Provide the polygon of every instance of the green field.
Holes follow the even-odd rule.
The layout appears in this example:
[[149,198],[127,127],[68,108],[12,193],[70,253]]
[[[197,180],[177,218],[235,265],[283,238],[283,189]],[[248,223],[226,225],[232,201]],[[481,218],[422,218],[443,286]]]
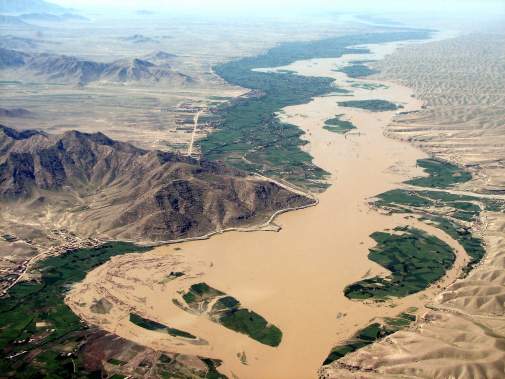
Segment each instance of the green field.
[[[465,273],[469,272],[485,255],[485,249],[481,239],[473,235],[469,227],[460,223],[461,221],[466,222],[473,222],[480,216],[481,207],[474,203],[477,201],[482,204],[482,208],[487,210],[504,212],[505,202],[501,201],[485,199],[481,199],[469,196],[453,195],[445,192],[423,191],[411,191],[396,189],[379,195],[375,205],[379,207],[398,213],[417,213],[422,214],[422,219],[439,228],[461,244],[470,258],[470,262],[464,270]],[[453,209],[448,212],[447,209]]]
[[134,324],[142,328],[152,331],[168,334],[175,337],[181,337],[191,339],[196,339],[197,337],[187,332],[178,329],[172,328],[160,323],[144,318],[139,315],[134,313],[130,313],[129,320]]
[[[282,332],[274,325],[269,324],[263,317],[254,312],[242,307],[239,301],[232,297],[203,283],[198,283],[191,286],[182,296],[189,310],[199,314],[207,313],[211,320],[222,325],[227,328],[246,335],[260,343],[275,347],[279,345],[282,339]],[[215,302],[211,309],[208,309],[209,304],[215,300]],[[184,306],[175,301],[176,304],[184,309]]]
[[410,39],[426,39],[430,33],[424,30],[417,31],[366,34],[333,38],[316,41],[283,43],[261,55],[240,59],[215,66],[214,71],[229,83],[256,91],[256,96],[241,99],[231,102],[228,106],[218,108],[222,121],[217,129],[199,143],[204,157],[213,160],[221,160],[233,166],[249,172],[257,172],[269,176],[285,179],[295,184],[318,191],[328,188],[325,179],[328,173],[313,164],[312,157],[300,148],[306,143],[302,138],[303,132],[294,125],[279,122],[275,114],[287,106],[307,103],[314,97],[342,91],[333,86],[333,79],[329,78],[300,76],[289,72],[259,72],[252,69],[284,66],[298,60],[317,58],[335,58],[347,53],[368,53],[367,49],[351,49],[352,45],[388,42]]
[[481,261],[485,254],[485,248],[482,239],[474,236],[469,228],[463,227],[456,222],[445,217],[433,215],[424,215],[422,219],[427,220],[431,222],[461,244],[470,258],[468,265],[464,269],[464,274],[468,273],[476,265]]
[[357,108],[367,110],[373,112],[378,112],[391,111],[396,110],[402,108],[402,106],[390,102],[385,100],[375,99],[370,100],[354,100],[339,102],[338,103],[339,106]]
[[275,347],[281,343],[282,337],[282,332],[274,325],[270,325],[263,317],[252,311],[242,308],[239,302],[232,297],[228,296],[218,300],[211,311],[212,317],[217,318],[222,325],[237,332],[245,334],[258,341],[264,344]]
[[[64,302],[64,297],[71,285],[82,280],[89,271],[104,263],[114,256],[134,252],[143,252],[151,249],[122,242],[110,242],[96,248],[82,249],[68,252],[62,255],[48,258],[38,263],[35,269],[41,273],[40,281],[19,283],[9,291],[9,297],[0,300],[0,377],[27,379],[57,379],[80,378],[99,379],[105,376],[105,369],[85,370],[85,359],[89,359],[89,353],[85,354],[87,344],[103,332],[90,328],[79,319]],[[162,354],[159,358],[153,358],[153,373],[159,373],[162,378],[195,378],[226,379],[217,371],[220,361],[198,357],[208,367],[203,371],[193,369],[176,360]],[[109,340],[114,342],[109,346],[100,346],[100,353],[106,356],[105,360],[117,370],[126,365],[129,358],[139,353],[143,348],[127,341],[118,343],[119,337],[115,336]],[[162,331],[176,336],[195,339],[191,334],[165,326],[132,314],[129,319],[136,324],[149,330]],[[110,305],[103,301],[96,301],[95,305],[99,313],[107,313]],[[127,377],[115,372],[108,377]]]
[[[0,372],[10,377],[21,378],[67,378],[74,377],[74,364],[77,377],[88,377],[92,374],[83,369],[78,352],[67,356],[64,351],[76,351],[82,340],[82,334],[87,328],[64,302],[64,297],[71,285],[84,279],[86,273],[117,255],[135,252],[146,251],[150,248],[140,247],[129,243],[113,242],[94,248],[70,251],[62,255],[48,258],[38,263],[36,269],[42,275],[39,282],[21,282],[9,290],[9,297],[0,300],[0,349],[2,353],[0,360]],[[21,354],[14,359],[7,358],[17,354]],[[36,323],[42,323],[44,327],[37,327]]]
[[351,78],[357,78],[369,76],[377,73],[380,71],[373,69],[370,68],[364,64],[360,63],[355,63],[337,70],[336,71],[345,73],[345,74]]
[[337,133],[344,134],[348,132],[353,129],[356,129],[356,127],[353,123],[349,121],[341,120],[342,115],[338,115],[333,118],[326,121],[324,127],[322,127],[326,130]]
[[351,84],[351,87],[355,88],[359,88],[369,90],[385,89],[389,88],[385,85],[376,83],[363,83],[355,82]]
[[424,159],[417,162],[424,169],[429,176],[416,178],[405,182],[408,184],[426,188],[412,190],[402,189],[396,189],[378,195],[374,204],[378,207],[397,213],[410,213],[419,214],[423,220],[439,228],[461,244],[470,258],[469,264],[464,268],[463,274],[467,274],[485,256],[485,250],[483,242],[479,237],[473,234],[468,224],[477,220],[483,210],[493,212],[505,212],[505,201],[469,195],[462,195],[441,191],[430,190],[430,188],[449,189],[458,184],[467,182],[472,178],[471,174],[458,166],[442,161],[434,159]]
[[449,188],[454,186],[454,185],[466,182],[472,179],[472,175],[466,171],[453,164],[435,159],[422,159],[417,161],[418,165],[423,168],[425,172],[429,174],[429,177],[420,177],[407,181],[406,184],[422,187],[443,188]]
[[381,322],[375,322],[360,330],[350,339],[342,344],[335,346],[323,363],[323,365],[329,364],[343,357],[347,354],[373,343],[410,325],[417,317],[409,312],[405,312],[393,318],[386,318],[379,321]]
[[375,232],[371,236],[378,244],[370,250],[369,259],[388,269],[392,273],[386,277],[377,276],[354,283],[345,288],[344,293],[347,298],[361,300],[366,299],[383,300],[398,297],[403,297],[424,290],[432,283],[443,277],[448,269],[453,265],[455,258],[454,250],[444,242],[418,229],[410,228],[397,228],[394,233]]

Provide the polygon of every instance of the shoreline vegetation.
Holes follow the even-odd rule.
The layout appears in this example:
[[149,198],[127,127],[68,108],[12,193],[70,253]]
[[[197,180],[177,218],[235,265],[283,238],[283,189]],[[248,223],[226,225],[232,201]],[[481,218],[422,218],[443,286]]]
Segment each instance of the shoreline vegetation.
[[359,281],[347,287],[344,291],[346,297],[357,300],[373,299],[381,301],[393,298],[402,297],[419,292],[427,288],[434,282],[442,278],[455,261],[455,255],[453,249],[443,241],[419,229],[407,227],[396,227],[393,233],[376,232],[371,235],[378,245],[371,249],[368,258],[389,270],[391,274],[386,277],[377,276]]
[[328,120],[327,119],[323,128],[326,130],[336,133],[345,134],[350,131],[354,129],[356,129],[356,127],[353,123],[349,121],[343,120],[340,118],[344,115],[336,115],[335,117]]
[[[420,220],[443,231],[462,246],[470,259],[467,265],[462,269],[461,276],[467,275],[481,260],[486,252],[483,240],[472,232],[472,225],[478,218],[481,211],[505,211],[505,201],[468,195],[460,195],[449,192],[455,186],[469,181],[473,178],[470,172],[452,163],[433,158],[417,160],[417,165],[423,168],[427,176],[410,179],[402,184],[413,188],[398,188],[378,195],[371,203],[375,208],[391,213],[414,215]],[[441,278],[454,262],[454,251],[442,241],[419,230],[408,227],[397,227],[394,234],[377,232],[370,235],[378,244],[370,252],[369,258],[391,271],[391,275],[385,278],[379,277],[368,278],[352,284],[345,288],[344,293],[349,299],[364,300],[370,299],[381,302],[394,298],[403,297],[426,288]],[[375,322],[358,332],[351,338],[342,344],[336,345],[330,352],[323,365],[329,364],[342,358],[346,355],[381,339],[399,330],[406,328],[416,319],[407,312],[400,315],[393,328]],[[425,255],[420,262],[414,254],[420,251]],[[431,256],[427,262],[425,258],[427,253]]]
[[[73,284],[82,280],[86,274],[115,256],[150,251],[151,247],[143,247],[124,242],[108,242],[98,247],[73,250],[38,262],[34,272],[41,276],[36,280],[22,282],[10,289],[8,297],[0,300],[0,349],[2,353],[0,360],[0,372],[10,377],[26,379],[37,378],[67,379],[72,377],[87,378],[101,378],[105,372],[111,377],[126,378],[116,372],[126,363],[125,357],[141,353],[142,347],[124,340],[114,335],[108,335],[83,322],[64,302],[64,296]],[[215,379],[227,379],[216,370],[222,362],[209,358],[197,357],[206,368],[203,372],[187,366],[175,356],[156,354],[148,365],[153,366],[162,378],[174,375]],[[129,317],[132,323],[152,331],[168,333],[170,336],[193,340],[198,343],[205,342],[189,333],[160,324],[133,313]],[[99,353],[104,355],[107,364],[98,369],[89,361],[97,340],[110,344],[110,351]],[[109,313],[110,305],[106,300],[102,299],[92,305],[96,313]]]
[[377,320],[364,328],[359,330],[349,339],[340,344],[333,347],[328,356],[324,361],[322,365],[326,365],[338,360],[348,354],[369,345],[411,325],[416,319],[415,313],[417,309],[410,309],[394,317],[390,317]]
[[368,53],[368,49],[351,47],[357,45],[429,38],[430,31],[424,30],[392,32],[346,36],[306,42],[296,42],[284,43],[269,50],[265,53],[254,57],[248,57],[217,65],[212,69],[228,83],[252,90],[250,95],[236,100],[217,110],[221,117],[221,121],[216,130],[200,141],[201,151],[207,159],[223,161],[232,166],[251,172],[259,173],[274,178],[280,178],[303,188],[318,192],[323,191],[328,185],[325,180],[329,174],[313,164],[311,156],[301,148],[308,142],[303,139],[303,132],[297,126],[279,121],[275,115],[285,107],[307,103],[314,97],[345,91],[334,86],[334,79],[322,77],[308,77],[286,72],[260,72],[253,69],[285,66],[298,60],[317,58],[337,58],[350,53]]
[[417,164],[424,169],[428,176],[416,178],[407,181],[403,184],[414,188],[401,188],[389,191],[379,195],[372,203],[376,207],[390,213],[409,214],[416,215],[420,220],[438,228],[460,243],[470,258],[469,262],[463,270],[463,276],[478,264],[485,254],[485,246],[481,238],[471,231],[473,223],[479,219],[481,211],[505,211],[505,201],[469,195],[454,194],[449,191],[455,186],[469,181],[473,178],[470,172],[451,163],[431,158],[419,160]]
[[370,100],[353,100],[338,102],[338,106],[345,107],[357,108],[373,112],[377,112],[392,111],[397,110],[404,107],[400,105],[395,104],[385,100],[375,99]]
[[130,313],[129,318],[130,322],[144,329],[156,332],[169,334],[174,337],[179,337],[196,340],[197,337],[187,332],[174,328],[165,325],[149,319],[144,318],[136,313]]
[[373,75],[378,73],[379,71],[375,69],[369,67],[364,63],[374,62],[372,61],[352,61],[351,64],[340,69],[334,70],[337,72],[341,72],[346,74],[350,78],[356,79],[357,78],[361,78]]
[[173,299],[175,305],[188,312],[200,315],[206,315],[210,320],[236,332],[244,334],[261,343],[269,346],[276,347],[281,343],[282,337],[282,333],[280,329],[269,323],[260,315],[248,309],[242,307],[239,301],[223,292],[209,286],[205,283],[198,283],[192,285],[187,291],[182,294],[181,299]]
[[[122,242],[104,243],[98,247],[71,251],[39,261],[34,268],[34,272],[40,275],[40,279],[18,283],[9,290],[9,297],[0,300],[0,349],[2,353],[0,360],[0,372],[19,378],[30,378],[42,375],[53,378],[66,378],[76,374],[87,376],[92,374],[84,369],[79,347],[88,328],[64,302],[64,297],[70,286],[82,280],[88,272],[106,262],[114,256],[135,252],[144,252],[151,249]],[[26,356],[34,356],[25,361]]]

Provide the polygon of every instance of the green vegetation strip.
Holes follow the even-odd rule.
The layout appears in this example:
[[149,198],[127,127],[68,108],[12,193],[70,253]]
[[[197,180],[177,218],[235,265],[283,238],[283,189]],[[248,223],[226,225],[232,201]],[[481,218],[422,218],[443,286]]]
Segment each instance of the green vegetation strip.
[[474,222],[483,210],[491,212],[505,212],[505,201],[496,199],[482,198],[477,196],[453,194],[448,192],[429,190],[429,188],[449,189],[458,184],[469,181],[472,177],[470,173],[459,167],[450,163],[434,159],[424,159],[417,162],[423,168],[429,176],[416,178],[405,182],[408,184],[428,188],[416,190],[396,189],[378,195],[374,205],[395,213],[417,213],[422,215],[421,219],[437,227],[445,232],[462,246],[470,258],[470,262],[464,269],[463,274],[467,274],[486,255],[483,241],[472,233],[468,223]]
[[378,322],[373,323],[358,331],[351,339],[340,345],[335,346],[323,363],[323,365],[329,364],[343,357],[347,354],[369,345],[410,325],[417,317],[411,313],[405,312],[393,318],[386,318]]
[[434,226],[436,226],[445,232],[450,236],[461,244],[470,258],[470,261],[463,271],[464,275],[467,273],[481,261],[485,254],[485,249],[482,240],[474,236],[469,228],[461,226],[455,222],[441,216],[426,215],[420,220],[428,220],[432,222]]
[[415,186],[423,187],[442,188],[446,189],[454,186],[454,185],[466,182],[472,179],[471,174],[457,166],[450,163],[434,159],[422,159],[417,161],[417,164],[425,170],[429,175],[428,177],[421,177],[410,180],[405,183]]
[[385,89],[389,88],[385,85],[376,83],[365,83],[355,82],[351,84],[351,87],[355,88],[359,88],[369,90]]
[[430,284],[444,276],[446,271],[451,267],[455,259],[454,251],[445,242],[418,229],[410,228],[395,228],[396,233],[375,232],[370,236],[377,242],[377,246],[370,250],[369,259],[392,271],[390,275],[386,277],[377,276],[372,278],[362,280],[349,286],[344,290],[345,296],[351,299],[368,299],[383,300],[395,297],[401,297],[416,293],[427,288]]
[[356,128],[354,124],[353,123],[349,121],[341,120],[342,115],[338,115],[333,118],[326,121],[325,124],[324,129],[333,132],[337,133],[344,134],[350,131],[351,130]]
[[195,336],[187,332],[178,329],[172,328],[160,323],[144,318],[139,315],[134,313],[130,313],[129,320],[134,324],[142,328],[152,331],[164,333],[168,334],[175,337],[181,337],[191,339],[196,339]]
[[282,178],[295,184],[315,190],[322,190],[328,186],[324,181],[328,173],[313,164],[312,157],[300,148],[307,142],[302,139],[303,132],[294,125],[280,122],[275,114],[287,106],[307,103],[314,97],[340,91],[333,84],[333,78],[307,77],[287,72],[260,72],[253,69],[284,66],[299,60],[318,58],[335,58],[347,53],[368,53],[367,49],[351,49],[350,46],[374,43],[390,42],[410,39],[424,39],[429,37],[429,30],[366,34],[305,42],[284,43],[259,56],[245,58],[215,66],[214,71],[229,83],[253,90],[254,95],[234,101],[226,107],[219,108],[222,120],[218,128],[199,144],[206,159],[221,160],[235,167],[251,172],[258,172],[268,176]]
[[375,74],[379,72],[378,70],[372,69],[365,65],[361,63],[356,63],[358,64],[353,64],[342,68],[337,70],[336,71],[345,73],[348,77],[353,78],[357,78],[369,76]]
[[375,99],[370,100],[354,100],[339,102],[338,103],[339,106],[356,108],[368,110],[372,112],[378,112],[391,111],[403,108],[403,106],[395,104],[385,100]]
[[[191,286],[189,290],[182,296],[189,309],[200,314],[207,312],[211,320],[222,325],[227,328],[246,335],[255,340],[263,344],[275,347],[279,345],[282,339],[282,332],[274,325],[269,324],[263,317],[254,312],[242,307],[239,301],[232,297],[224,294],[224,293],[209,286],[205,283],[199,283]],[[209,304],[215,300],[211,309],[208,309]]]
[[[38,282],[22,282],[11,288],[7,298],[0,300],[0,351],[2,352],[0,360],[0,372],[9,377],[24,378],[56,378],[87,377],[92,374],[85,371],[79,356],[67,356],[68,347],[77,349],[82,337],[78,334],[87,328],[64,302],[64,296],[71,285],[84,279],[86,273],[117,255],[148,250],[150,248],[140,247],[129,243],[116,242],[104,244],[100,247],[71,251],[59,256],[50,257],[38,263],[36,269],[42,274]],[[40,328],[37,323],[46,325]]]
[[[473,235],[469,227],[463,223],[474,222],[479,216],[481,211],[501,212],[505,211],[505,202],[501,200],[482,198],[475,196],[453,194],[445,191],[396,189],[379,195],[374,205],[398,213],[419,213],[423,215],[422,219],[441,229],[461,244],[470,257],[470,261],[464,270],[464,274],[468,273],[485,255],[485,249],[481,239]],[[417,162],[423,168],[429,176],[416,178],[405,183],[419,187],[449,189],[455,185],[469,181],[472,177],[470,173],[459,167],[450,163],[434,159],[424,159]]]

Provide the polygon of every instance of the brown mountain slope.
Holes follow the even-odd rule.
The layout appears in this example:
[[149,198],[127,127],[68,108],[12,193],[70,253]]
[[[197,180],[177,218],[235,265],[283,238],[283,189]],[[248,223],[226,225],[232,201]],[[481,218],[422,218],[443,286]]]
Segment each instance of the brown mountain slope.
[[97,236],[148,241],[160,241],[199,236],[229,227],[245,227],[264,222],[276,211],[287,208],[303,206],[312,203],[312,199],[292,192],[272,182],[252,178],[237,170],[228,168],[220,164],[203,160],[199,161],[171,153],[141,150],[129,144],[112,140],[100,133],[86,134],[74,131],[59,135],[52,135],[32,130],[20,132],[0,125],[0,203],[5,217],[18,224],[25,220],[49,228],[66,228],[81,236]]
[[193,83],[193,78],[176,71],[164,61],[160,65],[141,59],[124,59],[108,63],[98,62],[72,56],[43,53],[30,53],[0,48],[0,70],[11,79],[28,80],[26,79],[41,80],[58,83],[86,85],[93,82],[125,83],[138,82],[149,84],[186,85]]

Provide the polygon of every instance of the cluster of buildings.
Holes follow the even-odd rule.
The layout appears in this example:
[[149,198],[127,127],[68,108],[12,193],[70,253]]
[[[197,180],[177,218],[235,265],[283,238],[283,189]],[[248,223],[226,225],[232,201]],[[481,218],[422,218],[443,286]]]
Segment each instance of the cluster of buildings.
[[[41,251],[40,253],[23,260],[14,266],[7,269],[0,273],[0,298],[7,295],[8,290],[16,284],[27,271],[34,262],[45,257],[71,252],[77,249],[95,247],[104,242],[94,238],[84,238],[77,237],[74,233],[64,229],[53,229],[47,234],[47,239],[51,241],[50,246],[42,250],[37,248],[31,240],[23,240],[23,242],[33,246],[35,250]],[[7,242],[12,243],[20,241],[17,237],[9,234],[6,234],[1,237]]]

